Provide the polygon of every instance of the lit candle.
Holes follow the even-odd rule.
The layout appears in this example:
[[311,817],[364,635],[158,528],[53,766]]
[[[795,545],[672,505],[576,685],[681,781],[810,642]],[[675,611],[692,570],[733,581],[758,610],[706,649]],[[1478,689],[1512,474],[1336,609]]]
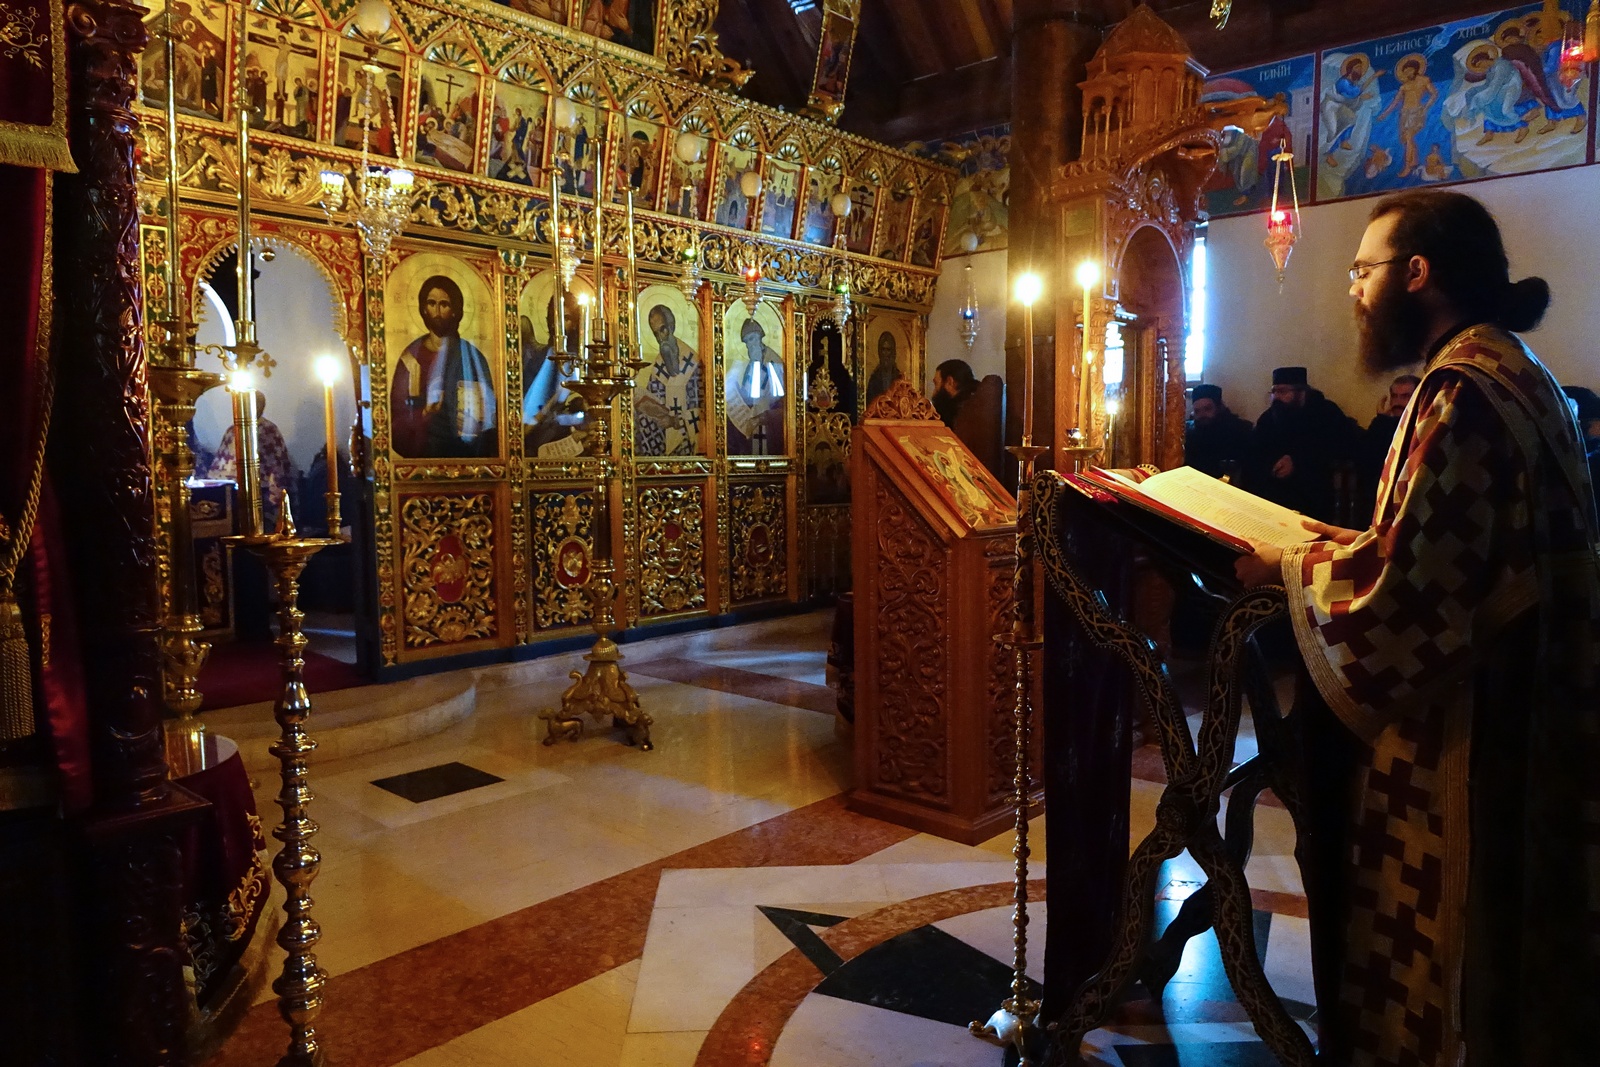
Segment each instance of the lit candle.
[[324,355],[317,358],[315,370],[324,387],[325,442],[326,452],[326,500],[329,537],[337,537],[342,526],[340,508],[334,398],[334,386],[339,374],[338,360],[333,355]]
[[1016,297],[1024,308],[1024,382],[1022,402],[1023,420],[1022,445],[1031,446],[1033,442],[1034,392],[1034,346],[1032,308],[1042,291],[1042,282],[1038,275],[1029,272],[1020,276],[1016,283]]
[[580,355],[586,359],[586,350],[592,339],[592,299],[589,294],[580,292],[576,298],[580,308]]
[[1079,264],[1076,273],[1076,279],[1083,292],[1082,365],[1078,372],[1079,385],[1077,392],[1075,419],[1078,428],[1084,431],[1086,444],[1088,429],[1084,413],[1083,392],[1085,385],[1090,379],[1090,369],[1095,350],[1093,343],[1093,289],[1100,281],[1101,275],[1099,265],[1090,259]]

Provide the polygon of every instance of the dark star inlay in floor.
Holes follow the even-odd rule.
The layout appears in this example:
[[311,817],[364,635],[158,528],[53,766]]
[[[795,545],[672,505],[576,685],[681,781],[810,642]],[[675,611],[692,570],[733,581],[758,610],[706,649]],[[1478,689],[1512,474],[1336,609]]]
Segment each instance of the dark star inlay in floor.
[[501,782],[502,778],[459,762],[450,762],[376,780],[372,784],[412,802],[420,803]]

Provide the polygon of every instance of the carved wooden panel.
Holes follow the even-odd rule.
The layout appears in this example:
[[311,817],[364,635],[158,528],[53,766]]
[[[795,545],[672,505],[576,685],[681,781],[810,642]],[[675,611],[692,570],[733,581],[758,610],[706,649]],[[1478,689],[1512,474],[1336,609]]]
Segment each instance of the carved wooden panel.
[[948,794],[948,762],[944,709],[947,658],[943,620],[947,611],[947,554],[927,523],[887,479],[878,479],[876,494],[879,567],[877,613],[870,623],[877,633],[881,703],[879,711],[877,787],[882,791],[941,798]]
[[569,489],[529,493],[530,556],[533,564],[534,625],[536,630],[548,630],[586,624],[592,617],[585,587],[589,577],[592,552],[594,499],[591,490]]
[[637,561],[642,615],[647,616],[697,610],[706,607],[704,523],[704,485],[650,486],[639,492],[640,537]]
[[781,596],[787,592],[787,522],[785,488],[782,482],[733,485],[731,492],[732,519],[730,545],[733,600],[737,602]]
[[495,586],[495,507],[492,493],[474,493],[411,495],[401,497],[401,580],[403,584],[402,614],[405,648],[420,649],[496,637],[500,623]]

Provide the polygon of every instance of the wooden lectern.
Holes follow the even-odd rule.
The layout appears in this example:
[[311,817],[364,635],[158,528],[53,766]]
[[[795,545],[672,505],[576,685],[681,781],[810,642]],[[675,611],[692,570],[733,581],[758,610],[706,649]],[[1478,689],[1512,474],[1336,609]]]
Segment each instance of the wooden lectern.
[[908,383],[899,382],[869,407],[852,445],[856,780],[849,802],[852,810],[968,844],[991,838],[1012,824],[1012,656],[992,639],[1012,625],[1016,502]]

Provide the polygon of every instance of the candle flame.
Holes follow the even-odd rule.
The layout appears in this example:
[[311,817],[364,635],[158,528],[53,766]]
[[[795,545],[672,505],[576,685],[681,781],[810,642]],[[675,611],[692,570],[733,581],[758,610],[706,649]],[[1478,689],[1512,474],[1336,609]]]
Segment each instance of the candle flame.
[[315,372],[323,384],[330,388],[336,383],[339,377],[339,366],[337,358],[332,355],[325,354],[318,357],[315,362]]

